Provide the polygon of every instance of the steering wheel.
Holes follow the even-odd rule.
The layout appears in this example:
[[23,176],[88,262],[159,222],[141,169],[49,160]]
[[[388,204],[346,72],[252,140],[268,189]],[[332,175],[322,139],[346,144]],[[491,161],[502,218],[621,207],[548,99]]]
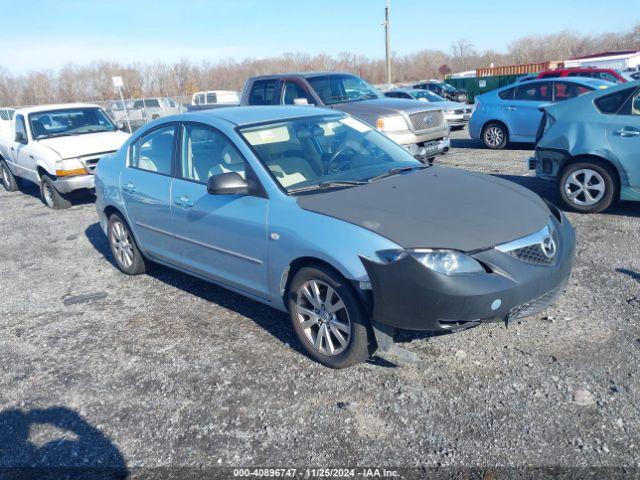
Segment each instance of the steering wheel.
[[351,155],[355,155],[357,153],[354,148],[350,147],[347,147],[340,149],[335,153],[331,157],[328,162],[326,171],[328,173],[332,172],[338,162],[337,161],[338,158],[348,152],[351,152]]

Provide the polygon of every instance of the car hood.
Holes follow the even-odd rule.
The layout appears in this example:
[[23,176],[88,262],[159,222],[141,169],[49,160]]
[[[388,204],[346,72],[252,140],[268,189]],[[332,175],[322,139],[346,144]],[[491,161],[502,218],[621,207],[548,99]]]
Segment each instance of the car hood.
[[425,169],[397,175],[358,187],[299,195],[297,201],[300,207],[306,210],[333,217],[375,232],[405,248],[445,248],[468,252],[485,249],[537,232],[548,224],[551,213],[542,199],[532,192],[516,184],[496,177],[450,168],[434,166]]
[[63,159],[80,157],[118,150],[123,143],[129,138],[129,134],[121,131],[113,132],[100,132],[83,134],[71,136],[58,137],[38,140],[39,144],[47,147],[56,152]]
[[423,102],[417,102],[411,99],[377,98],[378,99],[364,100],[344,103],[333,105],[333,107],[341,111],[354,115],[370,113],[374,111],[381,115],[391,115],[403,112],[412,113],[433,110],[438,110],[442,108],[436,104],[431,104]]
[[453,110],[462,109],[464,110],[471,107],[468,105],[460,102],[450,101],[446,101],[442,102],[434,102],[435,105],[437,105],[444,110]]

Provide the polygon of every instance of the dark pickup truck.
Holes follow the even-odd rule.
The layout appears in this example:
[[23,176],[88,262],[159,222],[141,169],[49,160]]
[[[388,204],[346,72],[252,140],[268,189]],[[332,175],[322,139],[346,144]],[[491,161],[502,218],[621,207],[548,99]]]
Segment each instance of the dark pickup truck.
[[355,75],[344,73],[320,72],[308,73],[283,74],[252,77],[246,81],[242,94],[241,105],[278,105],[319,106],[343,111],[376,128],[397,143],[408,149],[413,155],[424,161],[446,152],[450,147],[449,136],[450,130],[441,108],[411,100],[387,98],[380,92]]

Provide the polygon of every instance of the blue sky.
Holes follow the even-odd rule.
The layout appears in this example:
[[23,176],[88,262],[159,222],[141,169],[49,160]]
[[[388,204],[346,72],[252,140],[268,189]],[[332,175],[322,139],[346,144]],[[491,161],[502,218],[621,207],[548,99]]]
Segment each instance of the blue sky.
[[[32,0],[18,3],[14,0],[0,0],[0,64],[16,73],[44,69],[56,70],[68,62],[83,64],[95,59],[118,60],[126,63],[133,62],[174,61],[186,56],[194,61],[208,60],[258,58],[293,52],[336,54],[345,51],[376,57],[384,55],[382,20],[385,0]],[[627,30],[640,20],[640,3],[636,0],[457,0],[392,0],[392,49],[401,55],[425,48],[447,49],[456,39],[465,38],[481,49],[504,50],[510,41],[524,35],[554,33],[565,29],[593,33]]]

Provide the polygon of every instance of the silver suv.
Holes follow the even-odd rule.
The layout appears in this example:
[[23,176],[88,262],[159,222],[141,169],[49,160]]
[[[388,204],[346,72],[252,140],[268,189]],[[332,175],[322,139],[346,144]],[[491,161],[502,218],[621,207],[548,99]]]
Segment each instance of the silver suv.
[[421,104],[411,100],[387,98],[379,91],[357,76],[346,73],[318,72],[274,75],[253,77],[247,80],[244,87],[241,101],[241,105],[273,105],[324,106],[348,113],[374,127],[399,144],[406,148],[417,158],[426,161],[449,150],[449,127],[441,107]]

